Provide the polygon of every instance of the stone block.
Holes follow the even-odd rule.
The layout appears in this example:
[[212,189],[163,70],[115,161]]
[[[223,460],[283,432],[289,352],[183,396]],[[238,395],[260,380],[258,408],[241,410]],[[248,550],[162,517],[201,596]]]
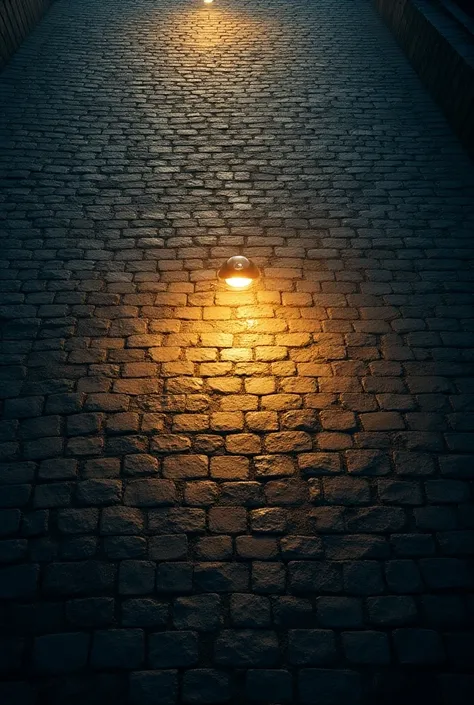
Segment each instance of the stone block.
[[180,630],[194,630],[198,632],[208,632],[217,630],[221,624],[221,598],[216,594],[207,594],[188,597],[177,598],[174,602],[173,609],[173,623],[176,628]]
[[145,656],[145,647],[144,632],[139,629],[110,629],[96,631],[93,636],[93,641],[91,655],[91,663],[92,667],[100,670],[109,669],[124,669],[126,670],[138,668],[143,665]]
[[170,609],[168,602],[161,602],[153,598],[132,598],[123,601],[121,613],[122,614],[121,621],[122,626],[127,627],[153,628],[166,626],[168,621]]
[[364,620],[361,599],[352,597],[331,597],[318,597],[316,601],[316,607],[319,624],[324,627],[335,629],[341,629],[358,628],[362,627]]
[[304,705],[362,705],[362,688],[361,677],[357,672],[348,670],[330,669],[302,668],[298,676],[298,690],[300,702]]
[[263,667],[276,665],[279,660],[279,649],[278,640],[275,632],[266,630],[222,630],[215,641],[214,658],[215,663],[221,666],[235,668],[257,666]]
[[120,563],[119,570],[119,594],[124,595],[144,595],[152,593],[155,585],[155,565],[152,561],[130,560],[125,560]]
[[173,668],[190,667],[196,664],[198,660],[198,639],[197,634],[193,631],[164,631],[151,634],[149,640],[149,662],[152,668]]
[[329,665],[335,662],[337,656],[335,635],[333,631],[321,629],[297,629],[289,631],[288,638],[288,656],[290,664],[298,666],[319,665]]
[[146,671],[137,671],[130,674],[130,705],[176,705],[178,694],[178,675],[176,670],[150,670]]
[[183,688],[182,695],[184,703],[206,705],[211,705],[215,703],[223,703],[228,702],[231,696],[230,682],[229,675],[225,672],[214,669],[206,668],[192,669],[185,672],[183,679]]
[[166,562],[158,564],[156,572],[156,591],[159,593],[164,593],[185,594],[191,592],[192,588],[193,574],[193,566],[189,563],[181,563]]
[[396,629],[393,633],[394,646],[398,661],[403,664],[439,664],[445,659],[443,646],[440,635],[435,631],[427,629],[409,628],[404,629]]
[[249,567],[242,563],[232,563],[210,562],[196,564],[194,570],[194,585],[200,591],[222,593],[244,592],[248,590],[249,586]]
[[379,664],[381,665],[390,663],[390,650],[388,636],[383,632],[366,630],[362,632],[342,632],[342,643],[345,656],[350,663],[357,664]]
[[271,703],[288,703],[292,702],[292,680],[290,671],[275,669],[248,669],[246,677],[246,697],[251,701]]
[[43,675],[52,675],[77,672],[83,670],[87,663],[90,638],[88,634],[78,632],[74,633],[53,634],[41,636],[35,638],[33,655],[33,665],[36,672]]
[[149,556],[152,560],[161,561],[174,561],[186,558],[188,550],[188,542],[186,534],[169,534],[171,535],[153,536],[149,538]]

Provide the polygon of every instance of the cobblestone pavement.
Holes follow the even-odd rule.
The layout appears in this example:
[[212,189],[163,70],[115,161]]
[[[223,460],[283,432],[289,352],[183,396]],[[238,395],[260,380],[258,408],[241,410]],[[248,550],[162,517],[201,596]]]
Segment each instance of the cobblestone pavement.
[[[472,556],[474,532],[470,482],[473,477],[473,276],[474,168],[367,0],[223,0],[208,8],[193,0],[59,0],[0,78],[6,133],[2,187],[2,344],[4,415],[2,433],[0,573],[2,705],[154,705],[267,702],[324,705],[466,705],[472,702]],[[265,273],[251,292],[232,293],[216,282],[217,265],[236,252],[252,256]]]

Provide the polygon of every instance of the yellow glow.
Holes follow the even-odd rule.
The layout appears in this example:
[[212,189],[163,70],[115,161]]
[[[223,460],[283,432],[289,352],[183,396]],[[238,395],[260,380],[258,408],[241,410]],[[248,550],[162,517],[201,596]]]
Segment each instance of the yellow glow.
[[233,277],[225,280],[228,285],[235,289],[242,289],[248,287],[252,283],[252,279],[245,277]]
[[204,0],[204,3],[206,4],[210,4],[214,1],[212,0]]

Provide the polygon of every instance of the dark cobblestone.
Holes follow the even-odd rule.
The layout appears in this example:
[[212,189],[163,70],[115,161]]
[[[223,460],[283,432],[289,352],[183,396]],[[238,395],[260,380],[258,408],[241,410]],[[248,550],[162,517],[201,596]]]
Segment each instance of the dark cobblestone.
[[33,666],[37,672],[50,674],[66,673],[83,670],[87,662],[89,642],[89,635],[80,632],[74,633],[42,636],[35,639],[33,659]]
[[134,671],[130,676],[130,705],[174,705],[177,701],[178,679],[177,671],[173,670],[161,670],[151,671]]
[[[6,705],[167,705],[256,702],[327,705],[431,702],[435,705],[467,705],[474,687],[469,672],[473,537],[472,505],[474,401],[472,392],[474,171],[442,118],[369,3],[364,0],[256,1],[245,5],[219,0],[210,5],[159,0],[60,0],[51,9],[1,75],[2,131],[0,315],[2,319],[0,457],[0,623],[4,634],[0,699]],[[236,252],[253,257],[264,275],[250,290],[234,293],[215,279],[218,265]]]
[[285,670],[267,669],[249,669],[247,672],[246,687],[246,694],[249,700],[261,702],[272,702],[277,700],[281,703],[291,702],[292,694],[292,690],[291,673]]
[[91,655],[91,664],[93,668],[100,669],[108,669],[115,668],[132,669],[143,665],[145,655],[144,646],[144,632],[138,629],[110,629],[106,631],[98,631],[94,633]]
[[195,665],[198,659],[198,641],[196,632],[184,631],[156,633],[150,637],[150,649],[149,658],[151,666],[155,668],[188,667]]
[[198,703],[207,704],[227,702],[231,695],[229,676],[224,672],[212,669],[194,669],[186,672],[183,681],[183,701],[187,703]]

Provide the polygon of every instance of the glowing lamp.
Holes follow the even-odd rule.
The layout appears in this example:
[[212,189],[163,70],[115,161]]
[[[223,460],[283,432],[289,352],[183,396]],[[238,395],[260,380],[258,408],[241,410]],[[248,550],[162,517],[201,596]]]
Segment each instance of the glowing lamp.
[[260,277],[260,271],[256,265],[250,260],[243,256],[238,255],[229,258],[218,270],[218,278],[226,282],[229,287],[236,290],[246,289],[255,281]]
[[213,1],[214,0],[204,0],[204,4],[211,4]]

